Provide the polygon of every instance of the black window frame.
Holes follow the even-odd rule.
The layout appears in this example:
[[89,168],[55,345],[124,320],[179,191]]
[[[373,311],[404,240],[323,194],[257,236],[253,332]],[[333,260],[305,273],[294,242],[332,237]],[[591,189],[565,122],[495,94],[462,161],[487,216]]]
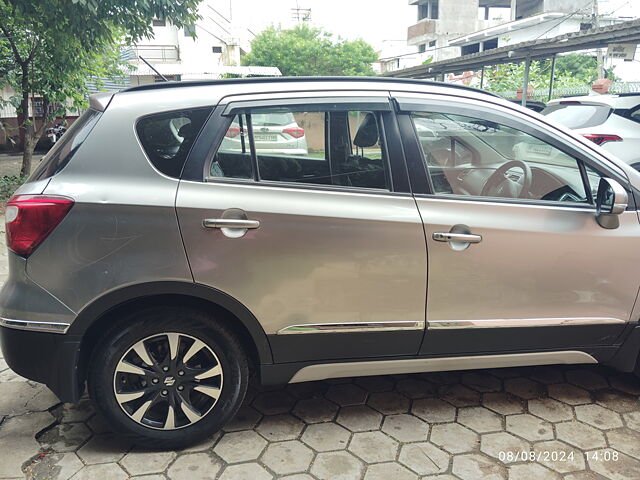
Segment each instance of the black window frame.
[[[198,139],[192,149],[184,169],[182,179],[202,183],[229,183],[250,184],[255,186],[296,188],[335,191],[346,191],[367,194],[397,194],[404,195],[411,194],[405,162],[394,113],[389,97],[376,96],[332,97],[313,96],[309,97],[281,98],[223,102],[217,107],[203,128]],[[308,112],[347,111],[367,111],[375,112],[379,119],[380,134],[383,140],[381,146],[384,150],[386,175],[389,176],[390,185],[388,189],[333,185],[259,180],[254,170],[253,179],[219,178],[207,178],[207,172],[224,138],[224,134],[233,121],[234,116],[261,107],[279,107]],[[252,140],[252,132],[249,128],[250,143]],[[257,170],[255,162],[253,167]]]
[[[397,106],[398,122],[409,169],[411,184],[415,196],[462,201],[477,201],[481,202],[526,204],[547,207],[556,207],[586,209],[593,210],[595,206],[585,167],[587,165],[603,177],[610,177],[621,183],[628,192],[630,200],[628,210],[635,210],[632,192],[627,178],[619,172],[597,160],[586,151],[578,149],[541,128],[521,118],[522,112],[513,110],[513,115],[492,108],[488,101],[486,105],[451,103],[452,98],[443,95],[441,99],[413,97],[398,95],[394,97]],[[550,145],[576,160],[579,168],[588,203],[578,203],[556,202],[547,200],[504,198],[435,193],[433,185],[412,118],[411,112],[439,113],[479,118],[497,123],[521,131]]]

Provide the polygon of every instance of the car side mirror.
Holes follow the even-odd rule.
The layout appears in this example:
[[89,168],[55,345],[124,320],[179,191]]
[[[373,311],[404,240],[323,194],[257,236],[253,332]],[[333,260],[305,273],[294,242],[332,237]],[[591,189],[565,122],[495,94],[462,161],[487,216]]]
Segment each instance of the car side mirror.
[[615,180],[604,177],[600,179],[596,199],[596,208],[597,212],[596,219],[599,225],[604,228],[611,229],[619,228],[619,215],[625,211],[628,205],[628,194],[622,185]]

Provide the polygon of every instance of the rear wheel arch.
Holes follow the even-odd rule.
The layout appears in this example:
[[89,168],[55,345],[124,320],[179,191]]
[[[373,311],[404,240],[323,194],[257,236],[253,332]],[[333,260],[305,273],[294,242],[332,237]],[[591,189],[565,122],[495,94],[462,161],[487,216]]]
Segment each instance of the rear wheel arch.
[[200,284],[166,281],[139,284],[123,288],[100,297],[81,311],[68,330],[67,335],[81,339],[78,363],[78,375],[81,382],[86,379],[86,366],[93,349],[107,331],[114,326],[123,312],[155,305],[182,305],[186,307],[197,308],[216,313],[216,317],[237,335],[245,346],[248,357],[256,365],[273,363],[273,358],[266,334],[256,318],[244,305],[224,292]]

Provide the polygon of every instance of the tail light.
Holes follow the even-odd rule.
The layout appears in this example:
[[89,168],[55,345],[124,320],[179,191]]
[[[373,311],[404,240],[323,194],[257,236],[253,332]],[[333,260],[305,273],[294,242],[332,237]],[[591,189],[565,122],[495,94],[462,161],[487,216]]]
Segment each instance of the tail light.
[[241,132],[240,128],[235,126],[230,126],[232,127],[229,127],[225,135],[225,136],[229,138],[233,138],[239,135]]
[[584,134],[583,136],[588,139],[592,141],[598,145],[602,145],[607,142],[614,141],[621,141],[623,140],[620,136],[616,135],[608,135],[588,134]]
[[74,204],[72,199],[60,196],[38,195],[18,195],[12,197],[6,205],[5,215],[7,243],[8,248],[20,256],[27,257],[38,247],[57,226],[67,214]]
[[286,133],[297,139],[303,137],[305,133],[303,128],[297,127],[291,127],[293,128],[289,128],[283,129],[283,133]]

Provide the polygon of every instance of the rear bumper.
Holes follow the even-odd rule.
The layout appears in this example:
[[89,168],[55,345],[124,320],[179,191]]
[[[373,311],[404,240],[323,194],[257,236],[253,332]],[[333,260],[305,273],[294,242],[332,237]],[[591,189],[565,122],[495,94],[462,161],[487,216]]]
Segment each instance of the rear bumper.
[[77,370],[80,345],[80,338],[66,335],[36,331],[22,330],[0,326],[0,345],[5,361],[14,372],[31,380],[46,384],[63,402],[74,402],[79,400],[83,389],[78,381],[79,376]]
[[0,344],[5,360],[14,372],[29,379],[46,384],[62,401],[77,401],[82,393],[78,381],[77,369],[80,343],[80,337],[65,333],[77,315],[56,298],[29,278],[26,274],[26,260],[9,251],[9,277],[0,292]]

